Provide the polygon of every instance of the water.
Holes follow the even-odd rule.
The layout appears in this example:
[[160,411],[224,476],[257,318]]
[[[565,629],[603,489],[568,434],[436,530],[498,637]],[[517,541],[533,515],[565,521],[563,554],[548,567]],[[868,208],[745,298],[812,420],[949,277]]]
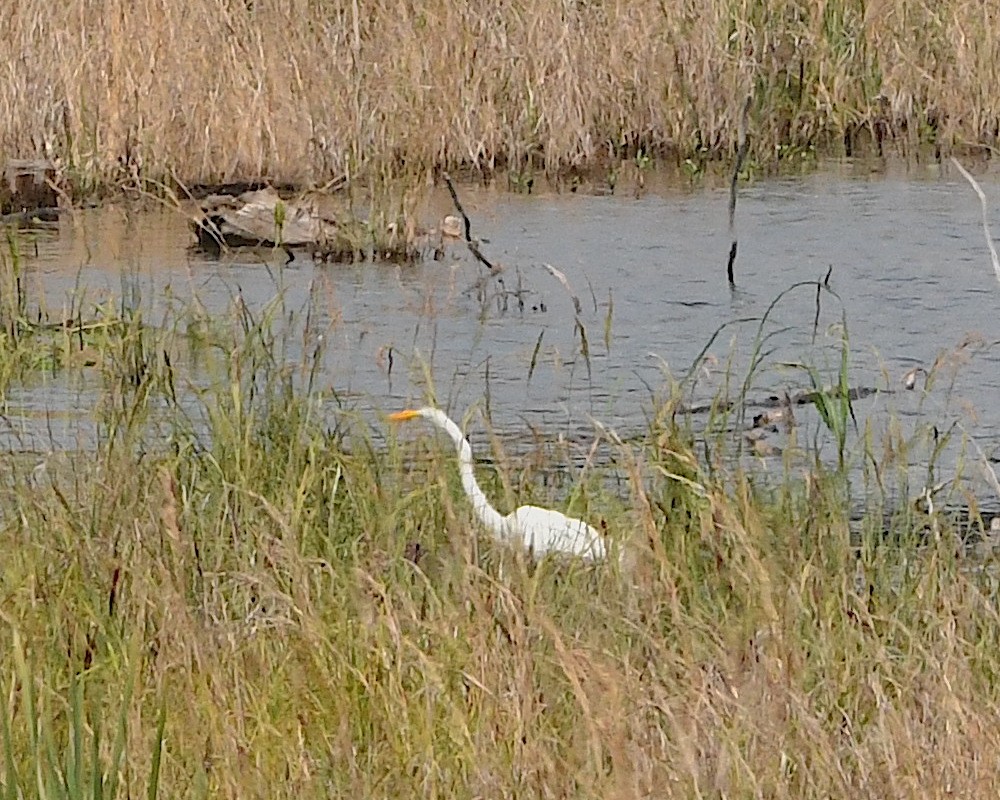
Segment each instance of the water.
[[[156,315],[168,298],[197,298],[210,312],[224,314],[237,294],[257,313],[282,290],[288,311],[312,310],[312,327],[325,337],[323,385],[380,431],[380,413],[427,400],[432,385],[438,403],[460,418],[473,403],[487,409],[498,432],[525,440],[529,429],[548,439],[567,439],[584,450],[594,438],[589,415],[625,434],[642,430],[672,378],[685,376],[718,330],[687,399],[694,404],[719,392],[728,365],[736,397],[760,330],[767,334],[763,362],[749,393],[751,400],[810,388],[808,366],[829,383],[837,382],[843,320],[849,329],[851,385],[892,389],[856,403],[859,420],[883,429],[894,416],[916,431],[933,424],[942,433],[957,423],[989,460],[1000,446],[999,286],[984,241],[980,201],[962,177],[937,166],[887,178],[846,163],[807,177],[764,181],[740,189],[735,293],[726,284],[728,190],[658,190],[638,199],[572,195],[522,196],[463,187],[462,196],[486,255],[503,266],[502,284],[490,279],[460,245],[443,261],[412,266],[315,264],[303,255],[285,267],[281,258],[246,252],[216,260],[188,248],[193,239],[181,214],[169,211],[131,215],[117,209],[85,211],[53,233],[34,234],[23,246],[32,291],[54,319],[83,294],[83,312],[101,302],[139,297]],[[8,392],[7,446],[38,452],[87,445],[93,438],[94,386],[49,379]],[[938,358],[937,378],[929,394],[902,391],[900,376],[915,365],[930,369]],[[830,293],[822,293],[817,326],[815,286],[797,288],[777,303],[763,329],[759,320],[778,295],[796,283],[822,280],[830,270]],[[828,440],[816,413],[799,410],[800,438]],[[1000,209],[1000,180],[984,175],[980,180],[995,209]],[[581,305],[577,316],[572,296],[543,265],[563,271]],[[444,192],[431,203],[431,216],[450,212]],[[469,427],[482,443],[482,422],[474,415]],[[1000,231],[1000,212],[993,210],[990,222]]]

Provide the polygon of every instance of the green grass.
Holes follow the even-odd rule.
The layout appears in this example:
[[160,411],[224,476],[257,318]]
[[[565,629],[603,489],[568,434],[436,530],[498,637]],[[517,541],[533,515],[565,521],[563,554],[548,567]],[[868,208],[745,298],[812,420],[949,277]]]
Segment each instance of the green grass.
[[[697,443],[674,406],[684,390],[671,391],[644,436],[624,444],[608,433],[598,444],[607,459],[544,489],[537,464],[495,450],[493,466],[478,471],[503,508],[526,501],[565,507],[600,525],[624,552],[623,565],[527,564],[479,535],[458,483],[451,446],[428,434],[377,441],[361,419],[318,392],[315,357],[293,361],[278,324],[286,317],[280,299],[256,316],[240,305],[215,320],[185,308],[154,329],[138,313],[124,314],[91,343],[100,355],[99,443],[95,451],[51,453],[40,472],[25,456],[2,455],[0,498],[0,793],[4,797],[629,797],[991,797],[1000,787],[997,716],[1000,711],[1000,625],[997,572],[978,568],[957,550],[949,516],[904,506],[885,529],[879,502],[854,525],[846,470],[876,460],[887,483],[900,465],[864,437],[836,437],[837,458],[827,465],[814,453],[779,482],[763,482],[731,457],[739,445],[719,434]],[[35,369],[27,352],[52,334],[36,326],[0,350],[8,387]],[[827,394],[831,430],[847,423],[836,395]],[[819,385],[845,381],[839,362]],[[88,369],[67,360],[57,370]],[[175,398],[195,391],[193,405]]]

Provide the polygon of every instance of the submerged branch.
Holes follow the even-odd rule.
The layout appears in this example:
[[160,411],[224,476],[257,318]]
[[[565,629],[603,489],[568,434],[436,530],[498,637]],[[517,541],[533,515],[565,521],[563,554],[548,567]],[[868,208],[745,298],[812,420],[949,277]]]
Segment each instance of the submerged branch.
[[500,268],[496,266],[484,256],[471,236],[471,222],[461,203],[456,190],[450,177],[447,173],[443,173],[443,177],[454,204],[463,221],[464,240],[469,250],[476,259],[485,266],[493,273],[499,272]]
[[727,275],[730,288],[735,287],[734,274],[734,265],[737,253],[738,244],[735,232],[735,212],[736,208],[738,179],[749,148],[749,138],[747,130],[748,116],[753,96],[748,95],[745,101],[741,117],[738,134],[738,149],[730,186],[730,196],[728,209],[729,215],[729,230],[731,242],[727,266]]

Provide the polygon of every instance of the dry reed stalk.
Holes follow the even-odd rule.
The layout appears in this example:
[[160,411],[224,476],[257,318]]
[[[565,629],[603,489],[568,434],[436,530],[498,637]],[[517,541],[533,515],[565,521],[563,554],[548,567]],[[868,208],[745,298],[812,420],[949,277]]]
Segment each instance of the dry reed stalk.
[[1000,259],[995,248],[989,227],[987,203],[985,194],[977,182],[970,173],[966,170],[956,158],[952,157],[951,161],[973,188],[979,198],[981,204],[984,235],[991,256],[991,260],[998,283],[1000,283]]
[[[995,642],[1000,623],[988,582],[948,567],[947,543],[904,554],[903,577],[888,578],[890,565],[868,564],[874,592],[861,603],[853,588],[853,564],[837,528],[838,496],[772,509],[743,488],[708,490],[700,527],[654,513],[650,500],[680,482],[640,468],[632,448],[605,430],[624,458],[634,498],[614,529],[626,536],[629,518],[653,549],[637,580],[548,567],[512,569],[502,583],[445,545],[441,520],[468,544],[467,510],[453,515],[426,502],[449,494],[427,486],[452,474],[450,459],[440,459],[406,491],[378,493],[365,463],[324,446],[278,464],[272,442],[248,443],[238,490],[226,500],[215,467],[231,472],[234,461],[184,459],[173,478],[161,465],[117,450],[92,472],[75,476],[83,508],[93,507],[93,534],[79,535],[80,509],[43,487],[31,494],[5,489],[15,531],[1,530],[7,549],[2,637],[9,660],[2,689],[20,702],[9,704],[11,747],[23,775],[31,776],[30,731],[60,729],[66,720],[53,698],[26,718],[27,681],[40,697],[60,698],[72,666],[66,647],[92,649],[93,664],[81,675],[92,701],[87,719],[116,715],[122,673],[137,675],[128,710],[125,758],[135,792],[142,793],[158,703],[170,701],[161,783],[166,796],[204,792],[225,797],[329,795],[538,796],[633,796],[902,797],[993,796],[1000,787],[1000,768],[984,755],[1000,748]],[[314,550],[359,517],[387,520],[339,562]],[[418,529],[430,546],[438,571],[426,573],[383,550],[407,542]],[[324,476],[334,465],[345,470],[343,506],[330,506],[334,527],[316,512]],[[112,613],[92,581],[120,561],[125,578]],[[176,537],[200,543],[199,561],[175,558]],[[65,631],[79,619],[99,632],[85,641]],[[122,526],[128,544],[117,551],[102,537]]]
[[618,159],[635,152],[674,152],[699,158],[730,151],[740,124],[732,101],[754,86],[754,157],[770,162],[779,147],[792,150],[873,131],[914,131],[944,147],[963,141],[995,140],[999,117],[1000,19],[970,0],[948,0],[943,5],[839,2],[791,7],[777,0],[758,3],[713,1],[696,7],[678,0],[617,3],[516,2],[503,5],[477,0],[459,6],[438,0],[416,7],[400,0],[259,3],[159,0],[48,3],[27,0],[0,8],[0,56],[7,69],[0,87],[0,158],[50,156],[60,159],[76,189],[160,179],[196,184],[265,177],[278,182],[321,184],[334,177],[366,178],[466,165],[482,170],[540,168],[550,172]]

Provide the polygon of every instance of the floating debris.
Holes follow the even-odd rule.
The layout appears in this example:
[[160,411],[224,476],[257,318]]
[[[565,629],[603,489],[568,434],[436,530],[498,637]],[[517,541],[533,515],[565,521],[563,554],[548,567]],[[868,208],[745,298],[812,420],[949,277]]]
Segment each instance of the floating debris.
[[200,246],[209,251],[218,251],[225,247],[257,246],[276,247],[322,246],[337,238],[338,227],[335,218],[321,210],[315,197],[299,201],[283,200],[273,188],[245,192],[235,197],[227,195],[211,195],[201,203],[201,216],[192,223]]
[[793,401],[788,392],[786,391],[780,401],[780,406],[776,408],[771,408],[753,417],[752,428],[768,428],[776,431],[778,423],[782,423],[787,433],[792,431],[796,423],[792,407]]
[[440,231],[443,238],[450,239],[460,239],[463,235],[463,222],[461,218],[454,215],[446,215],[442,221]]
[[782,448],[769,441],[765,438],[767,434],[766,430],[760,427],[756,427],[744,433],[744,440],[749,444],[754,455],[760,457],[780,456],[783,452]]
[[917,376],[922,373],[925,377],[925,386],[928,373],[922,366],[917,366],[906,372],[901,380],[906,390],[912,390],[915,388]]
[[59,193],[57,189],[58,176],[55,163],[42,159],[12,160],[7,162],[4,172],[4,179],[0,187],[0,214],[3,222],[29,223],[36,220],[51,221],[58,219]]
[[369,223],[339,208],[331,196],[313,192],[295,199],[284,199],[273,187],[243,192],[236,196],[220,194],[210,195],[201,203],[199,216],[191,223],[200,247],[215,254],[225,248],[262,247],[305,248],[316,261],[343,263],[371,260],[398,263],[410,263],[420,260],[432,252],[436,260],[444,258],[446,244],[461,237],[461,218],[449,215],[444,218],[439,227],[426,230],[417,227],[414,221],[389,222],[380,233]]

